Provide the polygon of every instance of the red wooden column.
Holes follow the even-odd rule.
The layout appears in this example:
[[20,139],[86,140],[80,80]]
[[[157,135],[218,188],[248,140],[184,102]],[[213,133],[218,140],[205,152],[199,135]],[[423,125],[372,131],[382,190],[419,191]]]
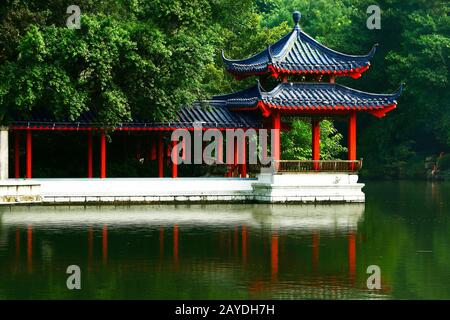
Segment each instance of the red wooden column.
[[87,174],[88,178],[92,178],[93,176],[93,142],[92,131],[88,131],[88,141],[87,168]]
[[[352,112],[349,117],[348,134],[348,160],[356,160],[356,112]],[[349,168],[352,172],[353,171],[355,167],[355,163],[350,163]]]
[[[223,155],[223,138],[222,134],[220,134],[220,135],[217,141],[217,156],[216,154],[217,163],[220,164],[224,162]],[[218,131],[220,133],[222,133],[219,129]]]
[[[274,129],[272,135],[273,133],[274,144],[272,152],[272,156],[274,160],[280,160],[280,138],[281,120],[281,116],[280,112],[277,110],[272,112],[272,128]],[[277,170],[277,167],[274,168]]]
[[247,169],[246,158],[247,160],[246,153],[246,137],[244,136],[242,144],[242,154],[239,158],[243,160],[241,165],[240,166],[240,174],[241,178],[246,178],[247,174]]
[[[313,119],[311,123],[312,127],[312,161],[316,161],[320,160],[320,120],[314,119]],[[314,163],[314,170],[318,170],[319,168],[319,164],[315,162]]]
[[158,136],[158,152],[157,156],[158,166],[158,175],[160,178],[164,177],[164,166],[163,162],[164,158],[164,152],[163,137],[161,132]]
[[100,178],[106,178],[106,134],[104,130],[102,130],[101,133],[101,150],[100,169]]
[[348,134],[348,160],[356,160],[356,113],[352,112],[349,117]]
[[[178,169],[177,164],[178,166],[177,159],[172,159],[172,178],[177,178],[178,174]],[[177,155],[178,151],[177,145],[177,141],[172,141],[172,156],[173,154]]]
[[14,167],[15,177],[16,179],[20,178],[20,134],[18,130],[14,131]]
[[26,132],[26,178],[32,178],[32,139],[31,130],[28,129]]

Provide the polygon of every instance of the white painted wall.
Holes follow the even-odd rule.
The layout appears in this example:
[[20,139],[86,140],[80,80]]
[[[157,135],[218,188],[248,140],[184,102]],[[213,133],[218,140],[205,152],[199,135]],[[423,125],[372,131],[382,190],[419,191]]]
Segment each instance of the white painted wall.
[[0,125],[0,180],[8,179],[8,161],[9,155],[8,136],[8,128],[6,127],[1,127]]

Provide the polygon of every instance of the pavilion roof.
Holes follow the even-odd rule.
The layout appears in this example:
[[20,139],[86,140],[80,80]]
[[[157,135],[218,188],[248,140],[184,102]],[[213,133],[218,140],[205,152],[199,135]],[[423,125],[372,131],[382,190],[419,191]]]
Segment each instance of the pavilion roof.
[[361,91],[337,84],[327,83],[281,83],[271,91],[264,91],[258,81],[258,84],[250,88],[232,94],[213,97],[217,102],[225,105],[232,110],[249,110],[262,109],[264,116],[268,116],[272,109],[277,109],[290,112],[298,113],[323,113],[332,112],[339,113],[351,111],[367,111],[378,117],[384,116],[385,113],[395,108],[397,102],[396,100],[400,95],[402,91],[402,85],[395,93],[389,94],[378,94]]
[[276,77],[280,74],[299,74],[303,73],[322,74],[326,74],[342,76],[348,75],[356,78],[360,77],[361,73],[368,69],[370,65],[370,60],[376,52],[376,44],[367,55],[349,55],[335,51],[325,46],[307,34],[299,27],[300,13],[295,11],[293,15],[295,24],[293,30],[278,41],[263,51],[251,57],[241,60],[233,60],[226,58],[222,51],[222,57],[228,71],[238,78],[243,78],[249,76],[269,73]]
[[[234,112],[223,104],[216,101],[195,102],[191,107],[186,106],[180,109],[173,121],[159,122],[154,122],[147,120],[137,120],[126,122],[113,126],[114,130],[170,130],[182,128],[189,129],[198,128],[200,124],[202,128],[256,128],[261,127],[260,115],[250,112]],[[96,120],[96,116],[92,113],[85,113],[75,121],[65,120],[56,121],[50,116],[43,114],[35,115],[30,118],[22,119],[18,118],[11,123],[11,126],[16,129],[20,129],[63,130],[82,130],[111,127]]]

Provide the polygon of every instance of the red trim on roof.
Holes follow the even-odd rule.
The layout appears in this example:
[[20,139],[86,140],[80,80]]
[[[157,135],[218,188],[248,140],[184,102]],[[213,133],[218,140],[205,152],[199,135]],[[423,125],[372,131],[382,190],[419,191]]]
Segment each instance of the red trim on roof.
[[345,76],[349,76],[355,79],[360,78],[363,72],[369,69],[370,64],[366,65],[367,66],[359,67],[354,69],[346,70],[338,70],[340,71],[332,70],[292,70],[280,68],[274,66],[269,63],[268,68],[269,73],[274,77],[277,78],[281,75],[292,74],[317,74],[328,75]]

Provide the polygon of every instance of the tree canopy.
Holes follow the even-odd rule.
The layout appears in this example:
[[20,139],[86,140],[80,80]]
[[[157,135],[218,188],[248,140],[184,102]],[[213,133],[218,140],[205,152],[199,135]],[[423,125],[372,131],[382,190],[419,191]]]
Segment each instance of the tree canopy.
[[[260,51],[278,39],[292,28],[292,10],[302,11],[301,25],[305,31],[329,47],[350,54],[365,54],[376,42],[380,45],[371,67],[360,79],[338,79],[338,83],[373,92],[392,92],[402,82],[406,83],[406,89],[399,102],[399,107],[383,120],[360,116],[358,135],[358,155],[366,159],[366,175],[401,177],[409,174],[408,163],[427,155],[450,151],[449,72],[450,32],[449,3],[443,0],[380,0],[381,16],[381,30],[371,30],[366,27],[367,7],[373,3],[368,0],[201,0],[197,1],[177,0],[85,0],[81,2],[81,30],[66,28],[67,8],[73,0],[4,0],[0,5],[0,121],[7,124],[15,114],[26,117],[34,113],[43,113],[58,119],[75,119],[84,112],[93,112],[99,122],[113,124],[132,119],[143,118],[156,121],[171,120],[177,109],[198,99],[239,89],[255,82],[254,78],[236,82],[225,71],[219,53],[222,48],[230,58],[242,58]],[[293,133],[283,138],[283,143],[288,146],[307,138],[307,125],[295,124]],[[323,144],[335,146],[343,136],[334,134],[332,123],[323,126],[330,136]],[[298,153],[285,156],[301,158],[308,153],[309,144],[297,146]],[[344,152],[345,148],[333,148],[333,155]]]

